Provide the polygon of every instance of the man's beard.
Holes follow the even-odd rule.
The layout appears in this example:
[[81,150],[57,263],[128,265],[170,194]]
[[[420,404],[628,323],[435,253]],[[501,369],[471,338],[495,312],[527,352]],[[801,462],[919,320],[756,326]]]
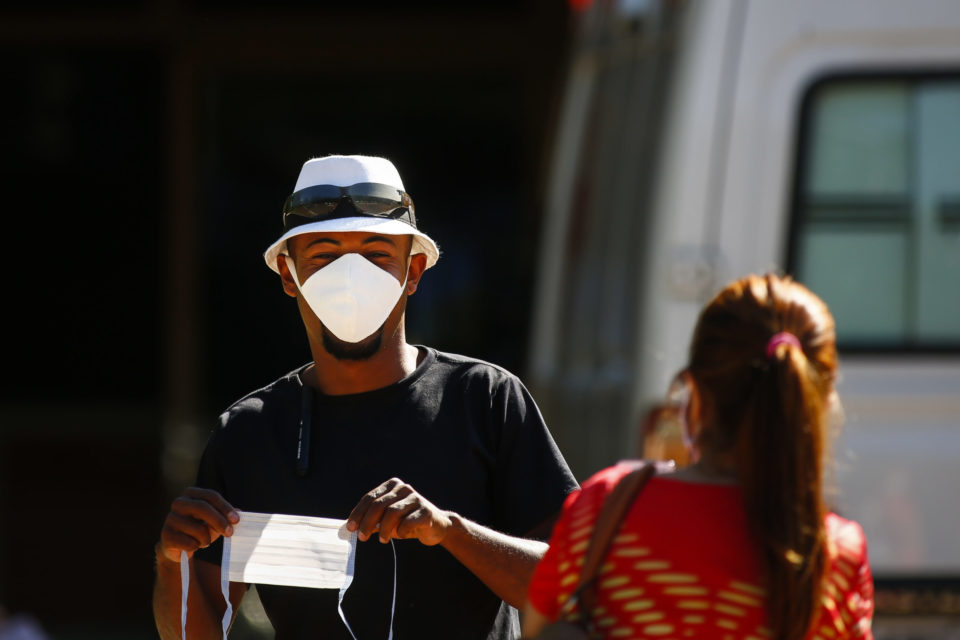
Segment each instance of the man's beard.
[[370,358],[378,352],[381,346],[384,327],[382,326],[373,334],[359,342],[355,343],[346,342],[336,337],[324,326],[322,330],[322,341],[324,349],[336,359],[343,360],[362,361]]

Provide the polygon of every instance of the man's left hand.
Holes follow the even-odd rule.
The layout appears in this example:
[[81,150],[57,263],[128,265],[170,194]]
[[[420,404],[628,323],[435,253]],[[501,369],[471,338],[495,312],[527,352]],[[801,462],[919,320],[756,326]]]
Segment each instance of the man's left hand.
[[422,543],[429,546],[440,544],[453,525],[452,514],[438,508],[418,493],[414,488],[397,478],[392,478],[366,494],[352,511],[347,520],[347,528],[351,531],[357,531],[359,540],[365,541],[378,531],[381,543],[386,543],[393,538],[402,539],[416,538]]

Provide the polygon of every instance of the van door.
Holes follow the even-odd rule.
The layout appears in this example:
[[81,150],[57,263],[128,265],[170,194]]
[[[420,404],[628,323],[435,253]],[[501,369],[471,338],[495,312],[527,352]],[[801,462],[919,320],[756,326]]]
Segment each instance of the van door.
[[947,488],[960,485],[960,298],[960,76],[907,74],[876,76],[835,76],[819,82],[808,93],[804,108],[789,270],[827,302],[836,317],[842,377],[838,387],[847,415],[836,450],[839,510],[861,522],[870,542],[871,561],[877,576],[960,575],[960,546],[955,542],[960,525],[960,494]]

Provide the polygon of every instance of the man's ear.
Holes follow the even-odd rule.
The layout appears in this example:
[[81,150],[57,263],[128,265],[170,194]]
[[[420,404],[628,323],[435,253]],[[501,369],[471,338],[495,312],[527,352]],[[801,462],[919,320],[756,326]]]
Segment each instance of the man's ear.
[[419,253],[411,256],[408,271],[406,289],[407,295],[412,295],[417,289],[421,277],[426,269],[427,258],[425,254]]
[[293,258],[283,254],[277,256],[277,265],[279,270],[284,292],[291,297],[296,298],[298,294],[298,289],[293,279],[293,275],[286,263],[287,259],[293,260]]

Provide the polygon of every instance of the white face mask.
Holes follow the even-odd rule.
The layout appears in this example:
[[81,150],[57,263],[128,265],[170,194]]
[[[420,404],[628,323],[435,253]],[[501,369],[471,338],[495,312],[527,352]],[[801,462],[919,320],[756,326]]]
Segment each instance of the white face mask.
[[390,274],[357,253],[346,253],[314,273],[301,285],[293,264],[293,259],[288,256],[285,260],[297,287],[309,306],[327,329],[340,340],[350,343],[356,343],[370,336],[383,325],[405,289],[406,276],[402,284]]
[[[222,620],[223,640],[227,640],[227,633],[232,617],[232,608],[229,598],[229,582],[235,582],[317,588],[338,588],[338,611],[343,622],[352,637],[357,640],[343,612],[342,603],[346,592],[353,580],[357,538],[356,532],[347,532],[345,520],[291,515],[241,512],[232,536],[224,538],[223,554],[221,562],[221,592],[227,607]],[[186,626],[190,570],[186,552],[181,552],[181,636],[186,639]],[[394,546],[394,590],[388,640],[393,638],[393,618],[396,594],[396,552]]]

